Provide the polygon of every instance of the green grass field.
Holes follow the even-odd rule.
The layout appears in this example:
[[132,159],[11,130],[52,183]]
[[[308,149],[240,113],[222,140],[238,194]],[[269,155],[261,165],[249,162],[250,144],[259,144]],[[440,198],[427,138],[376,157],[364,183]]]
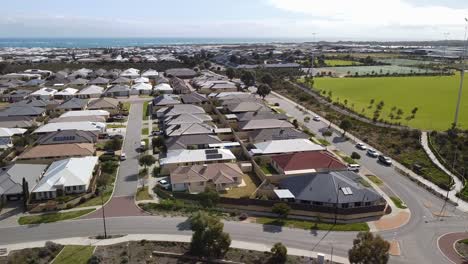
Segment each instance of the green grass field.
[[335,59],[331,59],[329,60],[325,60],[325,64],[332,67],[335,66],[355,66],[362,65],[362,63],[353,61],[345,60]]
[[[355,78],[315,78],[315,88],[318,90],[332,91],[332,100],[342,103],[347,100],[347,107],[352,109],[369,117],[372,117],[377,103],[383,100],[385,105],[384,106],[380,118],[393,122],[398,121],[402,124],[421,129],[444,130],[448,129],[453,122],[454,115],[459,83],[459,75],[453,76],[404,77]],[[468,128],[468,91],[465,85],[465,90],[463,94],[459,119],[459,126],[465,129]],[[401,119],[397,120],[392,120],[389,116],[392,107],[402,108],[404,113]],[[414,119],[406,120],[411,111],[414,107],[418,107],[418,111]],[[371,99],[375,100],[373,107],[369,108]],[[465,78],[465,84],[468,80],[468,78]]]
[[84,210],[72,211],[64,213],[53,213],[38,215],[23,216],[18,219],[18,223],[21,225],[36,224],[48,223],[67,220],[73,219],[87,214],[91,212],[95,211],[95,209],[82,209]]
[[67,245],[60,253],[53,262],[53,264],[87,264],[92,255],[94,251],[95,246],[87,246],[71,245]]

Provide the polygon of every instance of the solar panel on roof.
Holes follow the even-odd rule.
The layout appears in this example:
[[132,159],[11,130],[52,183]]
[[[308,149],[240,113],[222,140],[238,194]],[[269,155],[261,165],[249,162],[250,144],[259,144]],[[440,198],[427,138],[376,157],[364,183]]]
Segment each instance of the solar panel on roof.
[[205,152],[207,154],[217,154],[218,152],[218,150],[216,149],[206,149]]
[[222,154],[207,154],[206,157],[206,159],[210,160],[211,159],[220,159],[222,158]]

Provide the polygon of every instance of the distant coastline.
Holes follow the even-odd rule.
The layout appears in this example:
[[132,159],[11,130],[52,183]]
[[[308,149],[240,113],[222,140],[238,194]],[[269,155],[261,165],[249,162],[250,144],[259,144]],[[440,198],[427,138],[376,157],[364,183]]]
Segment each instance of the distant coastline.
[[122,47],[135,47],[156,46],[177,45],[230,44],[255,44],[278,43],[297,43],[311,41],[310,39],[298,39],[276,38],[0,38],[0,48],[5,48],[9,47],[14,48],[99,48]]

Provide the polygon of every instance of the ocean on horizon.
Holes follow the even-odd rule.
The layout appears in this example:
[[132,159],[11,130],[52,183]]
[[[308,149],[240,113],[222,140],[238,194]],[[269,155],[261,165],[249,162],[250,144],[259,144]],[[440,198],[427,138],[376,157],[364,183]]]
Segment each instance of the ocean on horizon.
[[217,44],[241,44],[272,43],[289,42],[287,43],[311,41],[308,39],[297,39],[275,38],[0,38],[0,48],[99,48],[122,47],[135,47],[154,46],[177,45]]

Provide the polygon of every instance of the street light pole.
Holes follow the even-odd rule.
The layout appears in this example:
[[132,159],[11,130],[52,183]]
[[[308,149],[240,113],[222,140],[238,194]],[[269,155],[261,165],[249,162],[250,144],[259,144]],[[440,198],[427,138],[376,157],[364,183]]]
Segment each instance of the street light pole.
[[102,187],[100,191],[101,201],[101,205],[103,222],[104,230],[104,238],[107,239],[107,233],[106,222],[105,215],[104,202],[102,192],[103,194],[103,189]]
[[467,38],[468,20],[466,17],[465,19],[466,24],[465,22],[464,47],[462,52],[461,61],[462,65],[461,66],[461,76],[459,89],[458,94],[457,102],[454,121],[453,128],[456,128],[458,123],[459,111],[460,106],[461,102],[462,91],[464,78],[465,68],[465,59],[467,48],[468,39]]

